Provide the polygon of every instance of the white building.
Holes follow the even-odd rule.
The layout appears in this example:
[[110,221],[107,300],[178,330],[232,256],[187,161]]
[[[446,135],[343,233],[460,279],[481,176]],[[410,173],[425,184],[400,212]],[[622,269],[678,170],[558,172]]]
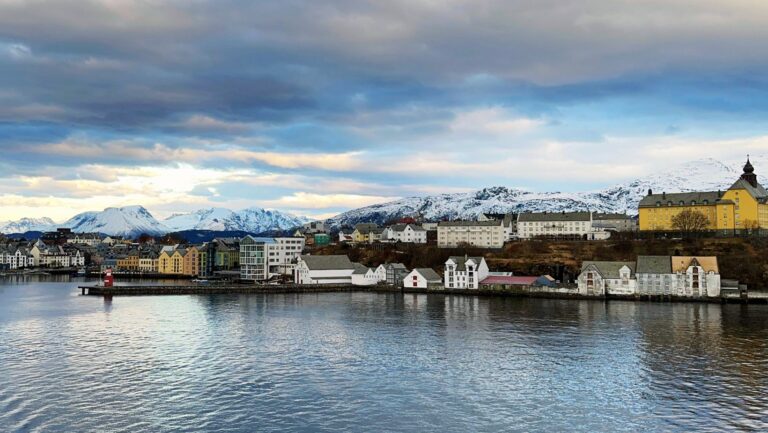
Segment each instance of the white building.
[[395,224],[384,229],[382,239],[397,242],[402,242],[423,244],[427,244],[427,231],[420,226],[413,224]]
[[484,258],[483,257],[453,256],[445,262],[444,281],[445,288],[450,289],[478,289],[480,282],[488,276],[489,270]]
[[351,281],[352,285],[357,286],[370,286],[375,285],[379,282],[376,275],[375,270],[367,267],[359,263],[353,263],[355,269],[354,270],[351,277]]
[[100,237],[97,233],[75,233],[74,236],[67,238],[66,242],[70,244],[82,244],[92,246],[96,246],[102,243],[102,239]]
[[601,296],[608,295],[629,295],[670,296],[694,298],[720,297],[721,281],[716,256],[639,256],[636,262],[584,262],[581,273],[577,279],[580,294]]
[[617,295],[634,295],[637,290],[637,281],[635,277],[636,262],[606,261],[585,261],[582,265],[582,269],[580,274],[577,278],[578,287],[580,295],[601,296],[605,296],[606,294]]
[[463,245],[474,246],[484,248],[502,248],[507,237],[505,233],[504,226],[502,221],[491,220],[489,221],[456,221],[440,222],[438,225],[438,247],[444,248],[449,247],[455,247]]
[[409,273],[403,280],[403,287],[408,288],[427,288],[435,286],[440,286],[443,282],[441,277],[432,269],[428,268],[416,268]]
[[374,272],[376,276],[378,282],[386,282],[387,280],[387,269],[385,265],[381,264],[376,268]]
[[296,260],[305,248],[305,237],[276,237],[273,243],[268,244],[268,272],[269,276],[282,275],[292,275]]
[[268,250],[276,241],[272,238],[261,238],[253,237],[249,235],[241,239],[239,245],[240,279],[250,281],[264,281],[270,278],[269,271]]
[[578,238],[594,240],[606,239],[610,236],[610,232],[599,229],[593,227],[592,212],[549,212],[535,213],[527,212],[519,214],[517,222],[517,236],[522,239],[527,239],[539,237],[561,237]]
[[352,274],[355,268],[353,264],[346,255],[328,255],[324,256],[304,255],[300,255],[297,260],[297,264],[294,271],[294,282],[297,284],[309,285],[324,284],[352,284]]
[[639,295],[691,297],[720,297],[721,283],[717,258],[713,256],[639,256],[637,263],[637,291]]
[[20,269],[34,266],[35,262],[34,255],[33,257],[25,247],[10,247],[4,248],[0,245],[0,264],[7,264],[9,269],[13,270],[16,269]]
[[506,240],[514,240],[517,236],[517,214],[511,213],[499,213],[501,214],[493,213],[483,213],[478,216],[477,221],[501,221],[504,229]]

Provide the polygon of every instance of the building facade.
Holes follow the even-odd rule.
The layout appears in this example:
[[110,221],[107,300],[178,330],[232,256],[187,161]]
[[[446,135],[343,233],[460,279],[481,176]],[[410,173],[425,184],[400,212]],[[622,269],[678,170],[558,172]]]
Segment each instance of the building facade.
[[587,211],[583,212],[542,212],[538,213],[528,212],[519,214],[517,223],[518,237],[522,239],[540,238],[577,238],[594,240],[599,239],[606,239],[611,235],[607,232],[594,228],[593,225],[592,212]]
[[635,277],[636,266],[636,262],[611,261],[585,261],[582,265],[581,273],[577,278],[577,282],[580,294],[587,296],[605,296],[606,294],[623,295],[634,295],[637,290],[637,281]]
[[270,247],[275,241],[271,238],[258,238],[250,236],[246,236],[240,240],[239,249],[240,279],[248,281],[264,281],[269,279],[269,269],[268,252]]
[[331,255],[323,256],[301,255],[297,258],[297,262],[294,272],[294,283],[302,285],[335,284],[352,284],[352,275],[355,269],[354,265],[346,255]]
[[507,238],[502,221],[492,220],[487,221],[451,221],[441,222],[438,224],[437,235],[438,247],[445,248],[457,247],[463,245],[485,248],[502,248]]
[[707,219],[705,230],[718,230],[726,232],[736,230],[746,230],[768,228],[768,192],[758,181],[752,165],[748,159],[738,180],[725,191],[718,191],[654,194],[652,190],[640,201],[638,209],[639,217],[639,230],[644,231],[672,231],[677,230],[672,220],[683,211],[688,210],[702,213]]
[[448,289],[479,289],[481,281],[488,277],[489,273],[489,269],[483,257],[453,256],[445,262],[444,279],[444,286]]

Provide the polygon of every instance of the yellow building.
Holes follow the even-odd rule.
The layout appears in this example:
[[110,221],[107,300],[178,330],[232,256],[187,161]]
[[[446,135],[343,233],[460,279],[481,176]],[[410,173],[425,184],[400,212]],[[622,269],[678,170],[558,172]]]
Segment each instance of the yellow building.
[[169,274],[182,275],[184,271],[184,256],[187,252],[182,249],[176,249],[172,251],[163,251],[160,255],[158,261],[158,272],[162,274]]
[[758,183],[753,167],[748,159],[741,177],[729,188],[725,191],[674,193],[653,194],[650,190],[648,195],[642,199],[639,205],[639,230],[644,231],[670,231],[675,230],[672,224],[672,219],[684,210],[691,210],[700,212],[706,216],[709,222],[706,230],[740,230],[747,229],[768,228],[768,191]]

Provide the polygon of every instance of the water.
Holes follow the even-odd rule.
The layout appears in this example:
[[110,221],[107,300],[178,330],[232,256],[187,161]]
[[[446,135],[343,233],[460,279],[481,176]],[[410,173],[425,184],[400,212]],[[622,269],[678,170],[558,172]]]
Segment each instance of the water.
[[43,282],[26,280],[0,283],[0,432],[142,432],[363,431],[454,432],[486,431],[615,432],[768,431],[768,306],[676,304],[509,299],[365,293],[154,297],[116,297],[112,302],[77,295],[75,281]]

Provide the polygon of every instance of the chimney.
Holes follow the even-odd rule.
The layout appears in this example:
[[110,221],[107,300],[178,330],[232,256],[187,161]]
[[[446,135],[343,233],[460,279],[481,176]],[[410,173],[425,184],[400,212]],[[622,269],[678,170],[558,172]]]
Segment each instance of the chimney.
[[653,194],[652,189],[649,188],[648,191],[648,196],[654,195]]
[[662,194],[662,199],[666,199],[666,194],[664,191]]

